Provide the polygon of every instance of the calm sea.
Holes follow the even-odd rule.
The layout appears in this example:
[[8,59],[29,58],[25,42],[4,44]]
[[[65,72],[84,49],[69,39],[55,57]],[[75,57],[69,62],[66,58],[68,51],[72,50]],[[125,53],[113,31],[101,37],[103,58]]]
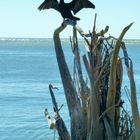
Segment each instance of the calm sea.
[[[67,123],[67,127],[69,127],[69,118],[64,94],[59,73],[54,50],[53,43],[52,39],[43,39],[5,38],[0,38],[0,140],[52,140],[54,135],[54,131],[49,129],[47,122],[44,116],[44,109],[47,108],[51,116],[53,116],[53,112],[52,105],[48,88],[49,82],[60,89],[55,92],[57,100],[59,106],[64,105],[60,112],[62,116]],[[140,40],[126,40],[129,57],[133,59],[136,84],[137,86],[138,96],[139,98],[140,86]],[[69,40],[63,39],[62,43],[66,56],[67,61],[69,64],[69,66],[72,70],[73,58],[73,54],[72,56]],[[124,76],[124,85],[129,83],[126,73]],[[84,42],[80,40],[81,49],[84,49]],[[127,103],[129,106],[131,104]]]

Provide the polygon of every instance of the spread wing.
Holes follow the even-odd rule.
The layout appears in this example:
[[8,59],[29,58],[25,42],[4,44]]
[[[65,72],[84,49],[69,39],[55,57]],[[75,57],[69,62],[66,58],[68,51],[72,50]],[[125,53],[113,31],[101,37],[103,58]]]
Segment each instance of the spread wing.
[[48,9],[52,8],[58,11],[59,11],[58,2],[57,0],[46,0],[37,8],[40,10]]
[[66,5],[68,5],[70,10],[73,10],[75,6],[75,4],[77,0],[73,0],[69,3],[66,3]]
[[[75,4],[74,4],[74,8],[72,10],[74,13],[75,14],[78,13],[80,10],[84,8],[92,8],[95,9],[95,5],[88,0],[73,0],[72,2],[74,3],[75,2]],[[75,1],[76,1],[76,2]]]

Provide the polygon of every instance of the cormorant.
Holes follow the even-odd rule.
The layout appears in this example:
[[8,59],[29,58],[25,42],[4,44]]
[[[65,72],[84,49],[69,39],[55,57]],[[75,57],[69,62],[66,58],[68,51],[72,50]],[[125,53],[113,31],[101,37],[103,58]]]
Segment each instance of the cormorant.
[[72,10],[75,15],[78,12],[83,8],[93,8],[94,10],[95,6],[96,5],[92,4],[89,0],[73,0],[69,3],[65,3],[64,0],[60,0],[60,2],[59,2],[56,0],[46,0],[37,8],[40,10],[48,9],[52,8],[58,11],[64,19],[69,19],[74,21],[81,20],[77,17],[73,16],[72,12],[71,12]]

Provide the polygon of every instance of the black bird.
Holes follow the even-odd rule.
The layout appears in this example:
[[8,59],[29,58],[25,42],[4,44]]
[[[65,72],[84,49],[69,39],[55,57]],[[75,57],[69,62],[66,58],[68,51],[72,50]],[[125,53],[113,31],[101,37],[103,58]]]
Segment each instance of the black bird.
[[81,10],[81,9],[86,8],[92,8],[94,9],[95,7],[96,6],[89,1],[87,0],[73,0],[69,3],[65,3],[64,0],[60,0],[60,2],[59,2],[56,0],[46,0],[37,8],[40,10],[48,9],[52,8],[58,11],[59,13],[60,11],[60,13],[64,19],[65,21],[65,19],[69,19],[74,21],[81,20],[77,17],[73,16],[72,12],[71,12],[72,10],[74,14],[75,14]]

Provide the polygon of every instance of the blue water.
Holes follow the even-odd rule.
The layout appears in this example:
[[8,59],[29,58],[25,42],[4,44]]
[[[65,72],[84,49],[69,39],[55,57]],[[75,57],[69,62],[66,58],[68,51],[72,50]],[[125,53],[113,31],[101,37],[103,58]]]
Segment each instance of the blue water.
[[[59,73],[54,50],[53,43],[52,39],[25,39],[1,38],[0,41],[0,140],[52,140],[53,138],[54,131],[49,129],[47,122],[44,116],[44,109],[47,107],[52,117],[53,113],[52,105],[48,88],[49,83],[51,83],[55,86],[59,88],[55,93],[57,100],[59,106],[64,105],[60,112],[62,116],[67,123],[67,127],[69,127],[69,118],[64,94]],[[132,58],[134,65],[135,77],[138,93],[139,94],[140,89],[138,89],[140,86],[140,69],[139,65],[140,61],[140,40],[128,40],[127,43],[127,48],[129,56]],[[69,63],[69,67],[72,69],[73,60],[73,56],[71,52],[70,43],[64,39],[62,43],[66,54],[67,62]],[[129,83],[128,79],[126,75],[124,75],[124,80],[125,84]],[[80,45],[81,46],[85,45],[81,40]]]

